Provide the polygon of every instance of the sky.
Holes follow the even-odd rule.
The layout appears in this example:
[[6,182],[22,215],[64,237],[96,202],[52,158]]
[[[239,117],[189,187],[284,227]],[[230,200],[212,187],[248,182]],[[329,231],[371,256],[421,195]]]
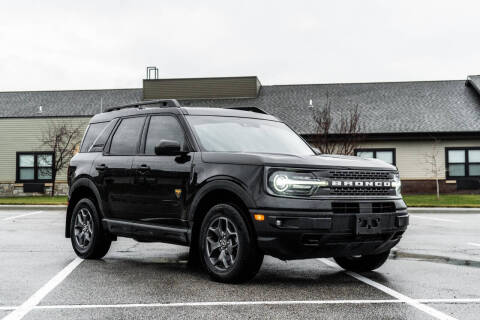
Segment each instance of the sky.
[[136,88],[141,87],[146,66],[158,66],[160,78],[257,75],[264,85],[287,84],[368,82],[466,79],[467,75],[480,74],[480,1],[369,0],[265,1],[187,1],[179,0],[133,1],[119,0],[45,1],[0,0],[0,91]]

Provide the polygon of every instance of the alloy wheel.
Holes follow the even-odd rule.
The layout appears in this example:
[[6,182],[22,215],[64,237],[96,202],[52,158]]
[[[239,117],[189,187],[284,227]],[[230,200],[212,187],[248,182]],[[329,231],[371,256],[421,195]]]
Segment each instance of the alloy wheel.
[[93,220],[92,216],[90,212],[87,208],[81,208],[77,214],[75,219],[74,230],[74,235],[75,241],[78,247],[84,250],[88,248],[92,242],[93,234]]
[[225,271],[231,268],[235,262],[238,254],[239,244],[237,229],[233,222],[229,219],[225,217],[218,217],[211,222],[207,230],[206,243],[206,253],[212,265],[217,269],[221,271]]

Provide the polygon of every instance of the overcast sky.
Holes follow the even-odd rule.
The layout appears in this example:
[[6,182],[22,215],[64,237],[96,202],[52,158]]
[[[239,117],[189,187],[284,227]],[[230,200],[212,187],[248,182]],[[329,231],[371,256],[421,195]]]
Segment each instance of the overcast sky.
[[388,1],[344,0],[312,1],[197,1],[118,1],[20,1],[0,1],[0,91],[117,88],[141,87],[141,79],[145,77],[145,66],[158,66],[161,77],[192,77],[257,75],[263,84],[282,84],[464,79],[469,74],[480,74],[480,1]]

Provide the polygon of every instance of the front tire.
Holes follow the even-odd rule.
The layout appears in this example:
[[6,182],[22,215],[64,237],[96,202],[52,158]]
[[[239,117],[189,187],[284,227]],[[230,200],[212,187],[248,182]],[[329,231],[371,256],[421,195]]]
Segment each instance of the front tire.
[[339,266],[346,270],[357,272],[363,272],[375,270],[384,264],[388,258],[390,253],[390,250],[379,254],[373,255],[367,255],[347,257],[335,257],[334,259]]
[[90,199],[84,198],[79,201],[74,208],[70,222],[70,234],[72,246],[76,254],[83,259],[99,259],[105,256],[111,245],[111,240],[104,231],[101,224],[101,220],[95,205]]
[[256,240],[253,235],[249,230],[246,222],[239,210],[234,206],[230,204],[217,204],[208,211],[202,222],[199,237],[199,251],[202,264],[205,269],[214,281],[229,283],[239,283],[247,281],[254,277],[260,268],[263,261],[263,253],[261,253],[257,246]]

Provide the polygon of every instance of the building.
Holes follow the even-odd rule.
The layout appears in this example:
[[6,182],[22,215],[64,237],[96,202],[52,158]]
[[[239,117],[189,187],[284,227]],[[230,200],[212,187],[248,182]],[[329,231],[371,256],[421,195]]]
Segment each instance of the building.
[[[33,191],[48,192],[51,185],[51,176],[39,174],[40,166],[49,166],[50,152],[39,145],[39,138],[52,121],[61,121],[86,126],[90,117],[99,112],[106,106],[130,103],[142,100],[176,98],[185,106],[212,107],[257,107],[283,120],[310,142],[317,132],[312,112],[330,101],[333,119],[358,105],[361,114],[363,139],[355,153],[360,156],[380,158],[397,166],[401,175],[405,193],[433,193],[435,189],[435,178],[439,178],[441,192],[480,192],[480,76],[469,76],[466,81],[459,80],[408,82],[334,84],[278,85],[262,86],[257,77],[200,78],[180,79],[147,79],[143,81],[143,88],[133,89],[57,91],[0,92],[0,196],[29,194]],[[66,181],[65,172],[57,176],[57,187],[61,194],[66,192]],[[437,162],[437,174],[432,169],[432,158]]]

